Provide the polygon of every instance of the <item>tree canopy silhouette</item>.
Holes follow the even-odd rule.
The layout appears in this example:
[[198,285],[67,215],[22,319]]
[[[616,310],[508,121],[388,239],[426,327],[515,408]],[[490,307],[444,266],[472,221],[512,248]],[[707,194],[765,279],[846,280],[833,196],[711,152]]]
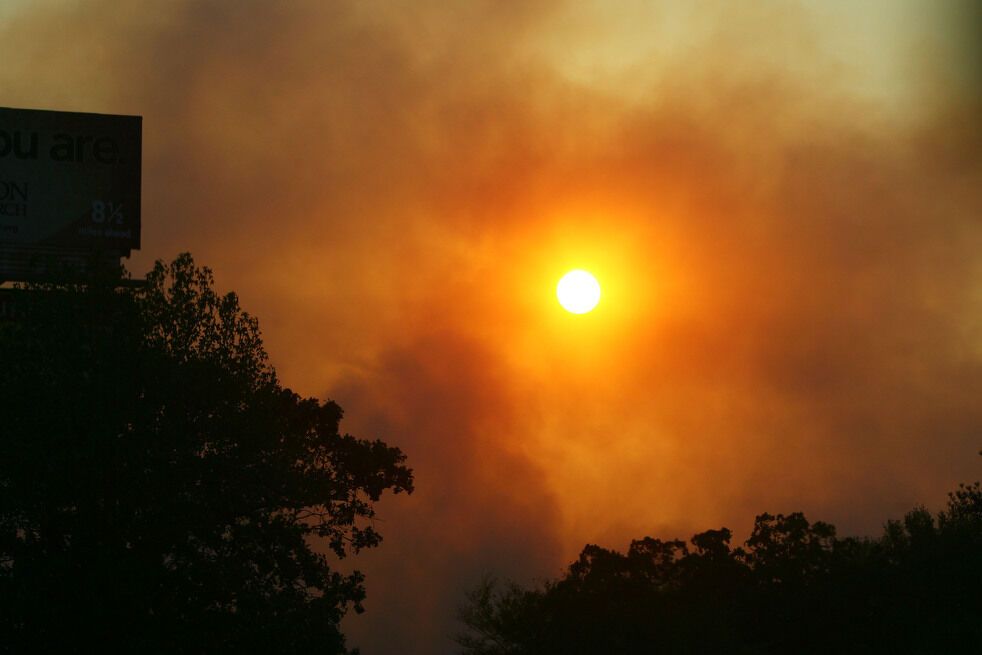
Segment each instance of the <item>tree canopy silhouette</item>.
[[490,578],[472,591],[459,616],[466,630],[456,638],[465,655],[683,654],[724,653],[757,654],[816,653],[949,653],[982,651],[982,488],[976,483],[951,492],[946,509],[935,516],[920,507],[909,512],[902,521],[889,521],[880,539],[838,538],[832,525],[809,521],[800,513],[757,516],[751,536],[742,547],[730,548],[731,532],[725,528],[695,534],[689,543],[646,538],[632,542],[626,554],[588,544],[562,577],[528,589],[512,583],[503,585]]
[[119,271],[62,284],[35,285],[16,294],[16,318],[0,325],[0,651],[13,652],[129,652],[207,653],[224,652],[347,652],[338,623],[349,608],[360,611],[364,593],[361,573],[340,573],[332,560],[379,544],[381,537],[372,526],[374,504],[386,490],[412,492],[412,476],[399,449],[338,433],[343,410],[335,403],[303,398],[281,386],[266,358],[256,320],[241,310],[235,294],[217,295],[210,270],[198,268],[186,253],[168,265],[158,262],[142,288],[121,288]]

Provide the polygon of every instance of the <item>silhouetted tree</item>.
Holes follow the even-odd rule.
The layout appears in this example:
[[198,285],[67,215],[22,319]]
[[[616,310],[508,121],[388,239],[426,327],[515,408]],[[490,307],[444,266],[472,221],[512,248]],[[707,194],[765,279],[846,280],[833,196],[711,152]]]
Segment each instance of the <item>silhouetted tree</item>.
[[460,616],[466,630],[457,638],[465,655],[502,655],[700,653],[935,653],[982,652],[982,488],[978,483],[953,491],[946,508],[935,517],[921,507],[913,510],[901,521],[889,521],[880,539],[837,538],[833,526],[821,522],[811,523],[800,513],[757,516],[751,535],[742,548],[731,549],[729,529],[710,530],[693,536],[690,543],[647,538],[632,542],[626,555],[588,544],[563,577],[530,589],[488,580],[470,594]]
[[36,285],[16,295],[17,318],[0,325],[0,649],[6,652],[346,653],[338,622],[350,607],[360,611],[364,593],[361,573],[339,573],[330,560],[380,543],[372,524],[373,504],[385,490],[412,492],[412,476],[399,449],[339,434],[340,406],[301,397],[280,385],[263,349],[256,320],[241,310],[235,294],[216,295],[211,274],[183,254],[168,266],[158,262],[142,289],[122,288],[118,271],[61,284]]

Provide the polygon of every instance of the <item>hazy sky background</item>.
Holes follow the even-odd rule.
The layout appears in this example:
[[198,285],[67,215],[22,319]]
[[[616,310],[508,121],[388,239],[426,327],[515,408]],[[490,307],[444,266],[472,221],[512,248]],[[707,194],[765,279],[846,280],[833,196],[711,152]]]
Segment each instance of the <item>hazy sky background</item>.
[[[958,481],[979,479],[982,438],[982,59],[977,2],[923,0],[756,2],[256,2],[237,0],[135,2],[0,0],[0,105],[143,115],[144,119],[143,248],[128,264],[136,276],[185,249],[214,270],[220,287],[237,291],[245,308],[259,317],[269,352],[284,385],[343,405],[346,431],[403,447],[417,475],[417,493],[379,505],[384,546],[351,561],[368,575],[368,612],[345,623],[363,655],[445,653],[461,593],[488,570],[523,581],[557,574],[587,541],[620,548],[645,535],[673,538],[726,524],[743,539],[757,513],[802,510],[847,532],[870,534],[918,502],[936,509]],[[554,303],[554,283],[573,266],[594,271],[606,294],[595,313],[573,318]]]

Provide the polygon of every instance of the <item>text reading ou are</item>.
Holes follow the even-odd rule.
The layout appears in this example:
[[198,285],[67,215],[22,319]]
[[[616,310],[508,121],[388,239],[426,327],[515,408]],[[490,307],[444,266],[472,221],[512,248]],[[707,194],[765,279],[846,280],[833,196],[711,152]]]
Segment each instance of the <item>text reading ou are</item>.
[[[93,161],[104,164],[119,164],[119,149],[117,144],[112,138],[105,136],[96,137],[85,135],[75,135],[61,133],[53,136],[52,142],[47,151],[48,156],[52,161],[79,162]],[[11,156],[21,160],[38,159],[42,150],[39,135],[36,131],[27,133],[19,131],[9,132],[0,130],[0,158]]]

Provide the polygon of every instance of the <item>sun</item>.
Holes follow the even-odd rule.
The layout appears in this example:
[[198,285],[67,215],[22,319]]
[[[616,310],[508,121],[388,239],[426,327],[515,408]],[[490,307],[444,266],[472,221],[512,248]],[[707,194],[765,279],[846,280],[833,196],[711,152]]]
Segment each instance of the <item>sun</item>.
[[560,305],[568,311],[574,314],[584,314],[594,309],[600,300],[601,288],[595,277],[587,271],[576,269],[565,274],[558,283],[556,292]]

